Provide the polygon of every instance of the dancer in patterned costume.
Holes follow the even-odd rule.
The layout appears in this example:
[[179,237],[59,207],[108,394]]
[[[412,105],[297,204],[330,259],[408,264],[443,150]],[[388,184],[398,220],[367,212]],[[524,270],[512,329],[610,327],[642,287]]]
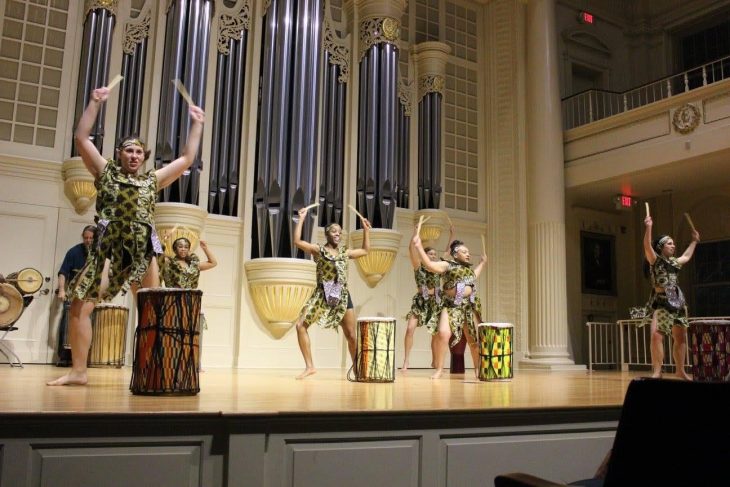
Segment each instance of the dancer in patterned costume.
[[442,377],[444,357],[450,339],[453,335],[453,344],[458,343],[462,338],[462,334],[466,335],[476,372],[479,356],[476,338],[476,327],[474,323],[474,318],[481,322],[481,304],[476,292],[476,282],[486,263],[487,259],[486,255],[482,255],[480,262],[475,268],[471,269],[469,249],[459,240],[452,241],[450,245],[450,253],[453,260],[449,261],[432,262],[422,247],[420,238],[417,234],[412,241],[419,252],[423,266],[429,271],[442,275],[442,309],[439,316],[437,342],[435,348],[434,373],[431,378],[436,379]]
[[[200,247],[207,257],[207,261],[201,263],[199,257],[195,254],[190,252],[191,243],[186,237],[179,237],[172,244],[172,249],[175,255],[172,259],[163,254],[158,257],[160,270],[160,275],[165,286],[170,288],[197,289],[200,272],[214,268],[217,264],[217,260],[205,241],[200,241]],[[207,322],[202,308],[200,314],[199,339],[198,346],[202,357],[202,348],[203,330],[207,330]],[[169,245],[170,231],[163,238],[165,246]],[[199,361],[197,370],[202,370]]]
[[71,283],[69,295],[73,298],[70,310],[70,341],[72,352],[72,366],[68,374],[48,383],[48,385],[83,385],[87,383],[87,359],[92,333],[90,316],[97,302],[112,299],[121,291],[131,288],[135,293],[140,284],[146,287],[159,286],[159,280],[156,256],[163,251],[154,229],[154,211],[157,192],[173,183],[193,163],[199,147],[205,113],[198,107],[190,106],[191,126],[186,146],[181,156],[160,169],[138,174],[150,153],[137,137],[125,137],[117,148],[117,161],[106,160],[90,140],[91,130],[102,105],[109,97],[109,89],[105,87],[93,90],[88,104],[78,123],[75,135],[76,146],[87,169],[94,176],[97,190],[97,233],[85,266]]
[[328,242],[324,245],[317,245],[304,241],[301,237],[304,220],[308,212],[305,207],[299,210],[299,219],[294,231],[294,244],[300,249],[313,256],[317,266],[317,287],[311,297],[305,304],[296,325],[299,346],[305,361],[305,370],[296,378],[301,379],[316,373],[313,363],[308,328],[311,324],[317,324],[322,327],[336,329],[341,326],[347,342],[350,355],[354,362],[356,348],[355,337],[355,318],[353,306],[347,286],[347,278],[348,260],[366,256],[369,249],[369,233],[371,225],[367,219],[361,218],[361,225],[363,229],[362,249],[349,249],[345,246],[340,246],[341,228],[338,224],[332,223],[325,227],[325,235]]
[[[412,240],[408,250],[414,271],[417,291],[412,300],[412,306],[407,315],[407,327],[404,340],[405,355],[402,370],[407,371],[409,364],[409,357],[413,342],[413,336],[416,327],[424,326],[432,336],[432,355],[436,347],[439,315],[441,308],[441,299],[440,295],[441,279],[439,274],[426,270],[421,263],[421,258]],[[427,246],[424,250],[431,261],[438,262],[438,255],[435,249]],[[436,358],[432,356],[432,361]]]
[[205,241],[200,240],[200,246],[207,258],[207,262],[200,262],[199,257],[195,254],[190,252],[191,243],[187,238],[181,237],[173,241],[172,248],[175,255],[172,259],[162,255],[160,258],[160,274],[166,287],[188,289],[197,289],[199,280],[200,272],[214,268],[217,264],[217,260]]
[[682,266],[690,260],[700,239],[699,233],[693,229],[691,242],[683,254],[679,258],[674,257],[676,249],[673,239],[667,235],[662,236],[652,243],[652,218],[647,215],[644,221],[646,228],[643,242],[646,259],[649,265],[652,290],[646,308],[647,313],[641,325],[651,324],[651,343],[652,377],[661,377],[664,354],[663,335],[672,336],[673,340],[672,354],[676,367],[675,374],[680,379],[691,380],[684,367],[687,350],[687,329],[689,325],[687,318],[687,309],[684,296],[678,285],[678,273]]

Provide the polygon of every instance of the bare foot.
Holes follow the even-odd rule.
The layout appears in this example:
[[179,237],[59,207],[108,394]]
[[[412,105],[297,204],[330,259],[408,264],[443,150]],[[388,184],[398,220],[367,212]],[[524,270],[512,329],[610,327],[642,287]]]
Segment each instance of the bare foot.
[[443,369],[437,369],[435,373],[431,376],[431,379],[439,379],[441,378],[443,373]]
[[297,376],[296,377],[297,380],[300,380],[312,375],[313,375],[317,372],[315,368],[306,368],[302,373]]
[[684,370],[677,370],[675,374],[676,378],[681,380],[692,381],[692,377],[687,374]]
[[408,363],[406,363],[408,362],[404,363],[401,369],[403,373],[406,373],[408,369]]
[[72,371],[67,374],[57,379],[47,382],[48,386],[79,385],[86,385],[88,380],[86,372],[81,373]]
[[658,371],[653,371],[652,375],[650,376],[653,378],[661,378],[662,376],[662,372],[660,368]]

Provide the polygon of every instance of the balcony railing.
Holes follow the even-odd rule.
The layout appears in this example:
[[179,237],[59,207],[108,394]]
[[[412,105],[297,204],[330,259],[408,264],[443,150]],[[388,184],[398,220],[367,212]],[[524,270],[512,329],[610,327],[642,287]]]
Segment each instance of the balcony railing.
[[562,102],[563,128],[566,130],[590,123],[634,109],[730,78],[730,56],[709,63],[621,93],[612,91],[591,89],[566,98]]
[[[650,344],[651,346],[650,325],[640,326],[642,319],[627,319],[614,322],[587,322],[588,336],[588,369],[593,370],[597,365],[623,371],[633,368],[651,368]],[[664,336],[665,361],[664,365],[673,366],[674,362],[672,354],[672,337]],[[690,324],[697,321],[705,321],[730,320],[730,316],[720,317],[689,317]],[[692,352],[691,341],[688,336],[688,349],[686,365],[690,365]]]

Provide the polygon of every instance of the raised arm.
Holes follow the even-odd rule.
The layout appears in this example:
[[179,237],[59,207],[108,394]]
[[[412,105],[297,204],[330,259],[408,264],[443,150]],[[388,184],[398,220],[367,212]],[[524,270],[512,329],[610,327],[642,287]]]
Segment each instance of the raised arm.
[[201,240],[200,242],[200,247],[203,251],[208,259],[207,262],[200,263],[199,266],[200,271],[203,271],[211,269],[217,266],[217,260],[215,256],[209,248],[206,242]]
[[319,247],[309,242],[305,241],[301,238],[303,225],[306,215],[307,217],[308,209],[306,208],[301,208],[298,212],[299,218],[296,225],[294,230],[294,234],[293,238],[295,246],[300,249],[307,253],[317,256],[319,255]]
[[441,274],[447,271],[450,263],[444,261],[434,262],[430,259],[423,248],[421,240],[419,235],[414,235],[412,240],[412,244],[418,253],[424,268],[429,271],[436,273]]
[[695,250],[697,244],[700,240],[700,235],[696,230],[692,230],[692,240],[691,242],[683,254],[676,260],[680,264],[686,264],[692,257]]
[[646,259],[650,265],[653,265],[656,259],[656,254],[652,246],[652,226],[653,224],[651,216],[645,216],[644,223],[646,228],[643,242],[644,250]]
[[477,264],[474,268],[474,273],[477,278],[480,274],[483,270],[487,263],[487,256],[482,254],[479,264]]
[[97,118],[101,106],[107,99],[109,95],[109,89],[105,87],[95,89],[92,93],[88,104],[79,120],[75,133],[75,138],[76,146],[83,161],[88,171],[96,178],[100,176],[106,166],[107,162],[99,152],[95,145],[91,142],[90,137],[92,128]]
[[370,242],[369,241],[369,234],[371,226],[370,222],[364,218],[360,218],[361,224],[363,228],[363,238],[362,245],[360,249],[356,249],[348,250],[347,254],[349,258],[357,258],[362,257],[367,255],[369,251]]
[[189,106],[189,112],[192,123],[188,136],[186,145],[181,156],[160,169],[156,170],[156,174],[158,182],[158,190],[162,189],[170,185],[182,175],[184,171],[188,169],[194,161],[199,148],[202,135],[204,119],[204,113],[202,109],[196,106]]
[[[413,269],[418,269],[421,264],[421,258],[415,245],[413,238],[412,238],[409,244],[409,254]],[[416,231],[417,227],[414,227],[414,238],[416,235]]]

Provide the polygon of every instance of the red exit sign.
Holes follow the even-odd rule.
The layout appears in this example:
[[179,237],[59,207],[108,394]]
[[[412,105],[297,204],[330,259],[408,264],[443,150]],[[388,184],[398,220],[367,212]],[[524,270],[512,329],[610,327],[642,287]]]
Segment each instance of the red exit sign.
[[588,12],[583,11],[579,13],[579,17],[578,17],[580,22],[586,24],[593,24],[594,22],[594,15]]

